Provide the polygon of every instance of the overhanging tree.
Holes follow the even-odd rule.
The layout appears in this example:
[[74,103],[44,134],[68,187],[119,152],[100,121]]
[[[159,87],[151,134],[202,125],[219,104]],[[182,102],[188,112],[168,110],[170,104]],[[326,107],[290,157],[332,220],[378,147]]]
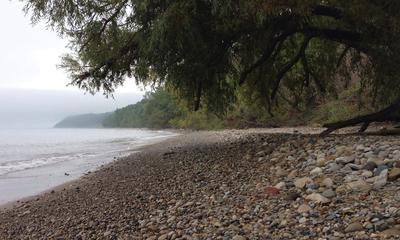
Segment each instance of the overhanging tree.
[[24,0],[26,12],[31,12],[33,23],[45,19],[52,28],[70,39],[72,53],[63,57],[62,65],[70,74],[72,84],[91,92],[102,91],[108,95],[128,78],[134,77],[138,83],[153,84],[163,84],[176,90],[181,96],[191,101],[195,111],[204,103],[210,109],[221,112],[234,101],[235,91],[239,88],[247,88],[264,100],[265,106],[269,111],[280,95],[295,94],[302,97],[318,94],[322,95],[332,92],[341,81],[358,80],[377,105],[385,108],[381,111],[336,124],[327,125],[327,132],[353,124],[364,123],[361,130],[365,130],[370,122],[395,119],[400,103],[400,69],[398,65],[400,58],[400,2],[391,0],[357,0],[351,1],[291,0],[98,0]]

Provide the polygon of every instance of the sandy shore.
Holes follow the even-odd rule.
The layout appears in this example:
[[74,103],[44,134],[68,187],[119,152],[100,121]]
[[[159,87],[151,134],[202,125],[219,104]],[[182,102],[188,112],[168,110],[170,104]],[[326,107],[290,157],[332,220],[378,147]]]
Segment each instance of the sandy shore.
[[[117,161],[80,179],[3,209],[0,215],[0,239],[208,239],[317,239],[340,239],[351,237],[355,239],[378,238],[381,231],[394,228],[399,219],[397,215],[390,216],[391,225],[380,229],[367,229],[356,233],[346,228],[357,215],[358,208],[370,209],[368,206],[354,205],[360,194],[348,195],[337,200],[339,196],[323,203],[308,198],[309,194],[321,192],[326,189],[297,189],[293,184],[294,180],[288,177],[290,171],[298,170],[298,177],[309,175],[314,165],[303,165],[304,157],[313,150],[320,154],[325,143],[330,142],[325,151],[331,151],[328,147],[334,143],[339,144],[359,143],[364,140],[354,136],[333,136],[321,140],[316,136],[307,133],[319,133],[321,129],[286,129],[284,132],[297,134],[281,134],[282,131],[264,129],[199,132],[187,133],[160,143],[142,148],[140,152]],[[387,196],[384,205],[393,208],[400,207],[394,196],[399,185],[389,183],[387,188],[363,197],[366,205],[381,201],[376,196]],[[390,137],[380,143],[388,145],[399,146],[398,138]],[[302,203],[307,204],[313,210],[306,214],[300,213],[297,209]],[[379,142],[380,137],[366,137],[364,145]],[[346,180],[339,179],[340,172],[330,176],[338,184]],[[271,186],[282,183],[287,185],[276,189]],[[347,215],[341,215],[341,209],[346,209]],[[334,217],[323,220],[334,213]]]

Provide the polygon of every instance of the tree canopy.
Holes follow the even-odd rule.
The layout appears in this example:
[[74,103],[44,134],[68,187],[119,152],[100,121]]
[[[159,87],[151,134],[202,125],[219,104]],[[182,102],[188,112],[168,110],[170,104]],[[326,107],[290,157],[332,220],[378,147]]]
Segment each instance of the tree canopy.
[[246,88],[252,95],[264,100],[267,110],[279,96],[295,96],[302,100],[314,96],[334,93],[337,85],[353,80],[360,81],[363,88],[379,104],[386,105],[397,101],[400,96],[400,69],[397,65],[400,59],[400,2],[391,0],[356,0],[350,1],[328,0],[171,0],[22,0],[25,4],[25,10],[31,14],[33,22],[44,20],[56,31],[70,40],[71,53],[64,56],[62,66],[69,72],[72,84],[91,92],[102,91],[108,95],[127,79],[133,78],[139,83],[167,86],[192,103],[192,108],[197,109],[203,104],[214,111],[223,112],[235,98],[235,91],[239,88]]

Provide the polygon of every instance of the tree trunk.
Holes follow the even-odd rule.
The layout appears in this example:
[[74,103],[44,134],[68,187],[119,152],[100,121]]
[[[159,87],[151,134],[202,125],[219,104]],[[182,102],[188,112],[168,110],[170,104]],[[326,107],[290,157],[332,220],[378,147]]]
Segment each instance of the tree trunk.
[[357,125],[362,123],[363,124],[359,132],[364,132],[368,127],[370,123],[375,122],[395,121],[399,121],[400,117],[397,117],[392,114],[399,110],[400,110],[400,97],[396,101],[384,109],[380,111],[373,113],[361,116],[356,117],[351,119],[323,125],[323,127],[327,129],[320,134],[323,136],[327,135],[336,130],[347,127]]

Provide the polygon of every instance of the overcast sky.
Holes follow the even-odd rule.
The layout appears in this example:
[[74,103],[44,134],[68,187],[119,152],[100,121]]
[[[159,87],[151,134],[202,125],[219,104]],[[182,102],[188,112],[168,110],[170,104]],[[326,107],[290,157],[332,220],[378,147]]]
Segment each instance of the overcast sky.
[[[144,93],[131,80],[116,92],[115,99],[106,99],[100,93],[93,97],[74,87],[66,87],[69,79],[63,70],[56,67],[60,62],[60,56],[64,53],[68,52],[66,40],[59,38],[56,33],[49,30],[42,24],[32,26],[29,17],[22,12],[23,5],[19,1],[0,0],[0,7],[0,96],[0,125],[13,125],[30,124],[34,126],[48,126],[67,115],[91,112],[106,112],[138,101]],[[30,123],[26,121],[29,115],[32,119]],[[22,116],[26,116],[22,122]]]

